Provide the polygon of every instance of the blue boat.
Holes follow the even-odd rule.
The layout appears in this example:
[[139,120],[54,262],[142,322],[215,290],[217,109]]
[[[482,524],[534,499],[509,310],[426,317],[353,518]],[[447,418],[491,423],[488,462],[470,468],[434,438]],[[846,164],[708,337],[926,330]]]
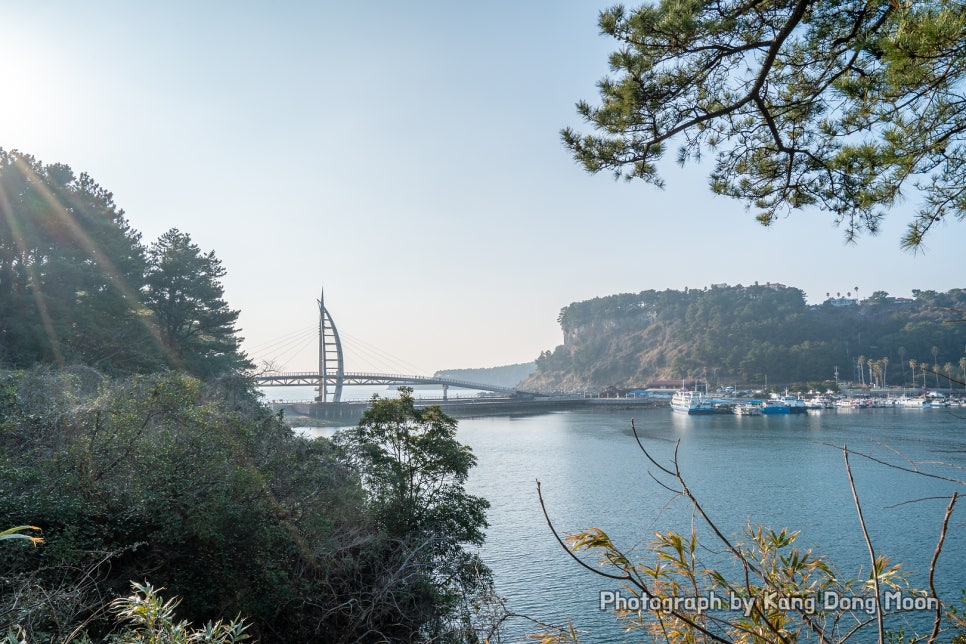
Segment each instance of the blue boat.
[[776,398],[765,401],[762,411],[765,414],[802,414],[807,413],[807,407],[804,401],[794,396],[788,395]]
[[791,413],[790,407],[784,401],[776,399],[765,401],[762,408],[762,413],[767,415],[774,414],[787,414]]

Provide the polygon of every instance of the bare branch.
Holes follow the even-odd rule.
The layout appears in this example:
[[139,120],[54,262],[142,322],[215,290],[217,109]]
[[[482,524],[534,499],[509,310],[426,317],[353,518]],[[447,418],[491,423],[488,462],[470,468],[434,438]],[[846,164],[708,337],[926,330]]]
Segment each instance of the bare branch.
[[929,586],[933,597],[937,599],[937,603],[936,614],[931,634],[928,640],[929,644],[933,643],[938,635],[942,616],[942,606],[938,599],[934,581],[936,565],[946,536],[949,521],[959,493],[955,491],[946,509],[939,539],[933,554],[929,569]]
[[556,530],[547,512],[541,490],[541,482],[536,480],[538,497],[542,512],[553,535],[562,548],[579,564],[583,567],[598,575],[612,579],[624,581],[635,581],[629,574],[619,575],[614,575],[595,568],[591,566],[578,557],[574,553],[565,543]]
[[879,644],[884,644],[884,618],[882,611],[879,583],[879,573],[875,551],[868,532],[855,486],[848,455],[849,453],[847,446],[843,446],[842,450],[844,457],[846,470],[855,505],[863,534],[869,553],[871,561],[873,586],[875,595],[876,611],[876,617],[878,632],[878,640]]

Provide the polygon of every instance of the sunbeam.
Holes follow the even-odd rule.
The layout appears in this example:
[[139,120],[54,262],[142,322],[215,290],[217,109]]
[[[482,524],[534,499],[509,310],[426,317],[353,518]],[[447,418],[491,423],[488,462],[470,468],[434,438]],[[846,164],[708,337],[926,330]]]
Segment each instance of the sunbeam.
[[64,366],[64,360],[57,335],[54,329],[51,317],[45,301],[39,289],[40,281],[35,269],[35,263],[28,257],[29,250],[19,223],[13,213],[10,201],[3,184],[0,182],[0,210],[11,231],[13,241],[21,256],[21,261],[27,273],[28,288],[32,293],[43,328],[47,338],[56,363],[60,366]]
[[[66,206],[51,192],[43,178],[18,154],[10,154],[13,165],[26,177],[31,180],[31,185],[41,196],[52,214],[76,243],[85,251],[92,262],[100,269],[101,273],[135,313],[135,317],[145,329],[157,347],[173,366],[180,369],[184,367],[183,361],[163,343],[160,331],[149,315],[142,314],[144,307],[138,291],[131,286],[109,257],[107,253],[100,249],[87,233],[71,216],[71,210]],[[35,293],[35,297],[41,296]]]

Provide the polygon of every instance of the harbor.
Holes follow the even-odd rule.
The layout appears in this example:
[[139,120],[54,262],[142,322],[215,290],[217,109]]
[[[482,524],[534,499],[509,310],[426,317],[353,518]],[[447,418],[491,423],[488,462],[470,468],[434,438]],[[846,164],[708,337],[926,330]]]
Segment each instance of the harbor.
[[[584,395],[535,396],[527,397],[511,396],[439,397],[417,398],[416,407],[439,405],[448,415],[458,418],[535,414],[584,409],[615,409],[632,410],[670,408],[676,412],[691,415],[729,414],[748,416],[795,414],[835,410],[843,411],[888,408],[919,409],[936,409],[966,406],[966,397],[933,392],[917,395],[906,392],[893,392],[892,396],[863,394],[819,395],[809,396],[777,395],[773,398],[752,398],[705,394],[701,392],[679,391],[670,398],[665,396],[645,397],[600,397]],[[371,403],[367,398],[334,403],[309,400],[269,401],[270,408],[282,412],[289,424],[308,425],[344,425],[357,423]]]

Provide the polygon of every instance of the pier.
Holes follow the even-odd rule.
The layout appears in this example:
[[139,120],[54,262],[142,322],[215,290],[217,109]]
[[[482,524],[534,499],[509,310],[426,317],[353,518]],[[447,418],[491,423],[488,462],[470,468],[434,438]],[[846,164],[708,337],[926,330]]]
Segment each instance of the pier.
[[[438,404],[446,414],[456,418],[526,414],[534,414],[585,408],[604,408],[638,410],[668,406],[666,401],[656,401],[652,399],[617,398],[590,398],[578,396],[542,396],[530,398],[520,397],[442,399],[415,399],[417,409]],[[327,425],[356,424],[369,405],[369,401],[355,401],[323,404],[316,401],[287,401],[270,403],[273,409],[280,410],[290,419],[304,418],[308,421]]]

